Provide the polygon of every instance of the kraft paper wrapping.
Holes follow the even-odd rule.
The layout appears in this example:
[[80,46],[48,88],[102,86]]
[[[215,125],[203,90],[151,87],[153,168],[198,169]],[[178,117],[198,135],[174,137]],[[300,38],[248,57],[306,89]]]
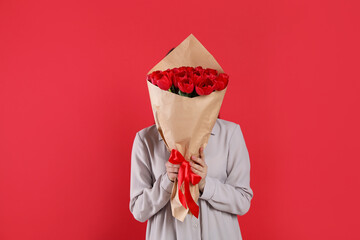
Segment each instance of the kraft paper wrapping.
[[[199,156],[199,151],[200,147],[206,147],[211,133],[217,118],[226,90],[212,92],[210,95],[199,96],[192,98],[182,96],[163,90],[147,81],[152,109],[157,129],[163,140],[169,153],[173,149],[177,149],[184,157],[189,162],[192,155]],[[148,72],[148,74],[154,71],[159,70],[164,71],[172,68],[184,66],[210,68],[215,69],[221,74],[223,70],[214,58],[191,33],[187,38],[170,53]],[[188,213],[191,214],[189,208],[185,209],[180,202],[178,194],[178,185],[176,180],[173,186],[170,202],[173,216],[178,220],[183,221]],[[198,205],[199,191],[198,184],[194,185],[190,184],[190,191],[194,200]],[[181,185],[182,190],[184,193],[184,185]]]

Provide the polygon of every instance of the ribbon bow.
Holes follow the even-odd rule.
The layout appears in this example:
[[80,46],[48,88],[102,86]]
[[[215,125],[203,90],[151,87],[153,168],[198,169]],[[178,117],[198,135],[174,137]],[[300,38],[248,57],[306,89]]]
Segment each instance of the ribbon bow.
[[[186,210],[188,206],[191,213],[197,218],[198,218],[199,211],[199,207],[195,202],[192,197],[190,191],[189,183],[192,183],[194,185],[198,183],[201,179],[201,177],[193,172],[191,170],[189,161],[185,160],[185,159],[181,153],[175,149],[172,149],[169,161],[170,162],[174,164],[181,164],[179,169],[178,176],[178,192],[180,201]],[[181,190],[181,186],[184,181],[185,193],[185,197]]]

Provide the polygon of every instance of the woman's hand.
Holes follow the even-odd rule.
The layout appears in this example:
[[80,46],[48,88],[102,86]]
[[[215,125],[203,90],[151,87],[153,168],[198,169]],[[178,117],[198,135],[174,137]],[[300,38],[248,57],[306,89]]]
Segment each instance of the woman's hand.
[[193,155],[191,158],[194,162],[190,162],[191,169],[194,173],[198,175],[202,178],[199,183],[199,189],[202,193],[205,185],[205,178],[207,174],[208,167],[206,163],[205,162],[205,157],[203,151],[203,147],[201,147],[199,151],[200,155],[201,156],[197,157]]
[[165,165],[166,167],[167,175],[170,180],[170,181],[175,182],[173,181],[177,178],[179,169],[180,168],[180,164],[173,164],[168,161],[168,163],[167,161]]

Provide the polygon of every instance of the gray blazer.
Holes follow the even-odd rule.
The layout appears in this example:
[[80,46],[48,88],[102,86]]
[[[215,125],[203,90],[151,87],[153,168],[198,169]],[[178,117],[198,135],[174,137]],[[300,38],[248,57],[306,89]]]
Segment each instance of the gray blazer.
[[204,190],[200,196],[198,202],[200,210],[198,219],[188,214],[183,223],[172,216],[170,204],[170,197],[173,184],[169,179],[166,172],[165,164],[168,160],[170,155],[155,125],[143,129],[136,134],[133,144],[131,159],[130,210],[136,220],[143,222],[147,221],[146,239],[163,240],[169,240],[176,239],[181,240],[202,239],[206,240],[237,239],[242,239],[237,215],[243,215],[249,210],[253,192],[250,186],[250,162],[248,152],[240,126],[235,123],[221,119],[217,119],[204,152],[205,158],[208,168]]

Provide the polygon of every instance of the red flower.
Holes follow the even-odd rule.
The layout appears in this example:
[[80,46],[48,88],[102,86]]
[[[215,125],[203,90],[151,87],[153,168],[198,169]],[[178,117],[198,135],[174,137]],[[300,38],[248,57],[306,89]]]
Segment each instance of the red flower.
[[187,78],[183,78],[179,80],[178,79],[177,85],[178,83],[178,87],[180,90],[181,91],[185,93],[192,93],[194,89],[194,85],[192,79],[193,78],[188,77]]
[[165,73],[171,82],[173,86],[174,85],[176,84],[174,84],[175,80],[175,74],[173,70],[174,69],[166,69],[168,70],[164,71],[164,75]]
[[195,68],[193,74],[193,81],[195,84],[195,86],[200,79],[201,81],[201,79],[203,75],[204,69],[200,66],[199,66]]
[[215,90],[220,91],[227,87],[229,77],[228,74],[224,73],[221,73],[217,76],[216,81],[216,86]]
[[216,86],[216,83],[215,78],[212,77],[208,75],[204,75],[202,78],[199,78],[197,83],[196,84],[195,89],[198,95],[208,95],[214,91]]
[[174,85],[176,88],[180,88],[178,86],[178,82],[181,81],[183,81],[188,78],[188,75],[186,69],[183,67],[178,68],[175,72],[174,81]]
[[151,82],[152,83],[157,86],[157,84],[156,79],[160,78],[157,76],[160,75],[162,73],[159,69],[158,71],[155,71],[151,73],[148,75],[147,76],[147,80]]
[[203,66],[199,66],[194,69],[194,73],[197,72],[198,72],[201,76],[204,70],[202,67]]
[[187,72],[193,72],[194,70],[194,68],[192,67],[187,66],[183,66],[179,68],[179,70],[183,70]]
[[187,75],[189,79],[190,77],[191,81],[193,79],[193,75],[194,69],[193,67],[186,67]]
[[208,68],[207,68],[203,71],[203,75],[205,75],[212,79],[215,79],[217,76],[218,75],[217,70]]
[[161,72],[158,74],[154,74],[154,82],[156,82],[157,86],[163,90],[167,90],[172,86],[172,82],[167,73],[168,72]]

